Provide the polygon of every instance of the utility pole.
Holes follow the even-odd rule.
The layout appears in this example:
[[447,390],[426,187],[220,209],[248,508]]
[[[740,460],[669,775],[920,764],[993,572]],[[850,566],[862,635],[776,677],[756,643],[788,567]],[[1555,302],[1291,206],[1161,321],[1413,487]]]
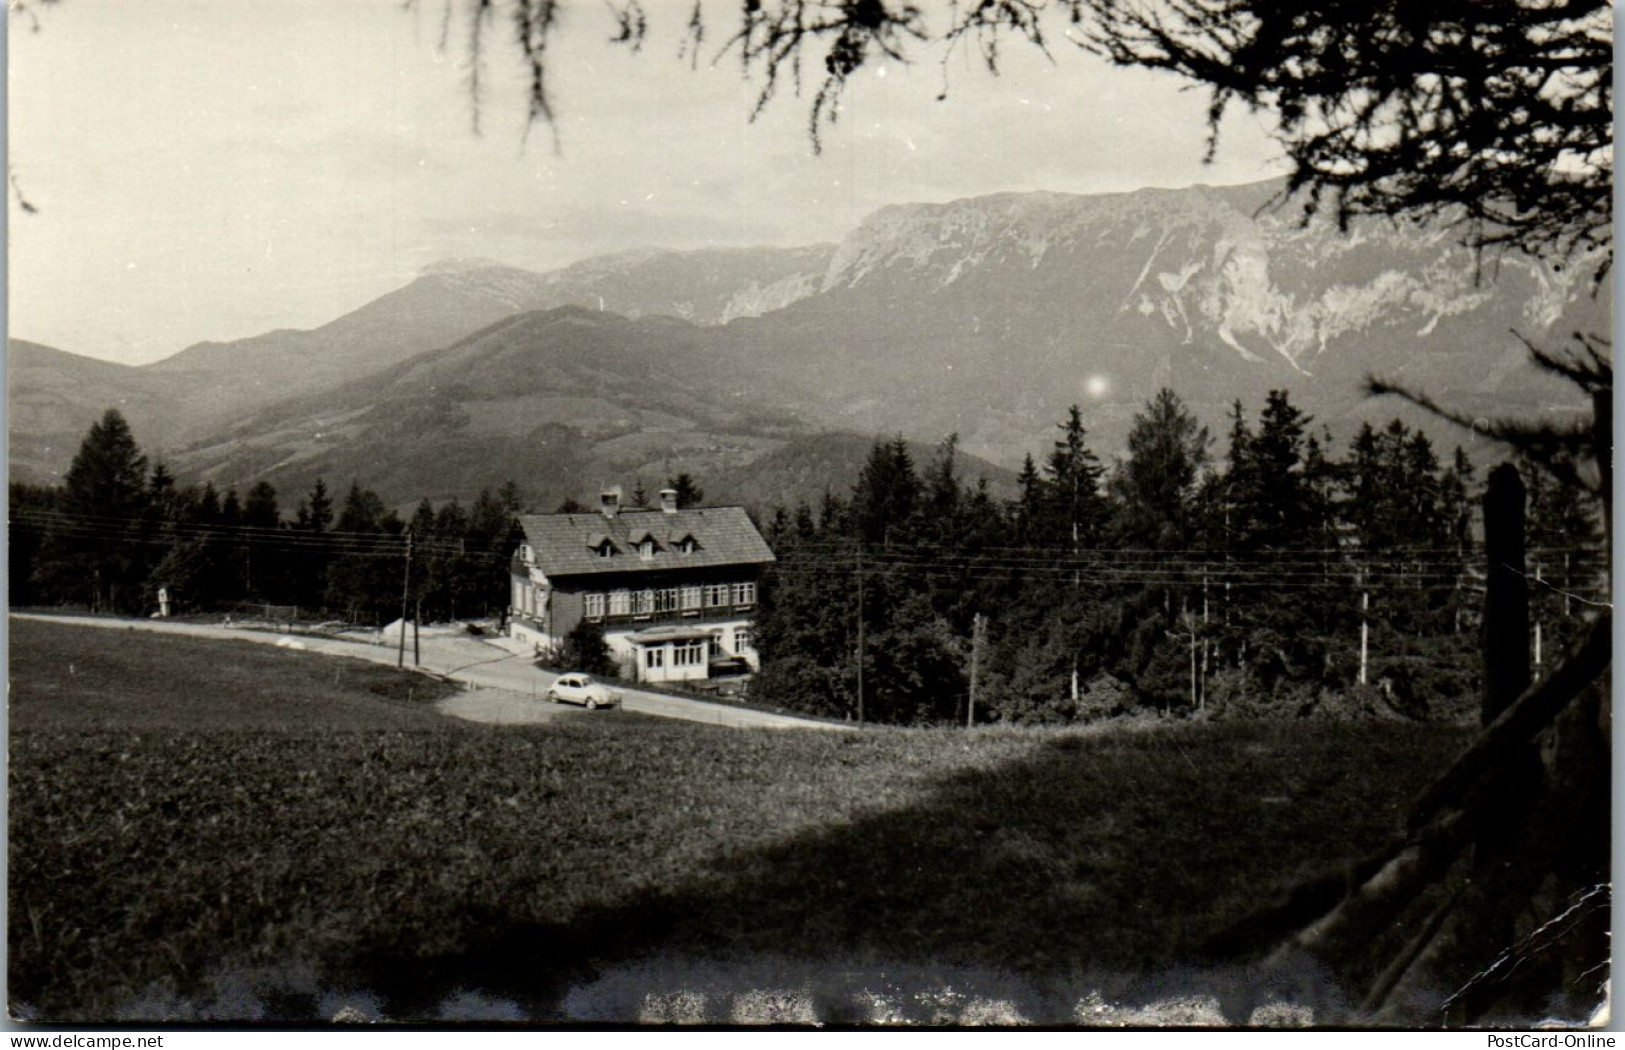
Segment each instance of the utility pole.
[[1200,709],[1199,681],[1198,674],[1197,647],[1197,628],[1194,618],[1187,609],[1182,616],[1189,631],[1190,644],[1189,651],[1191,702],[1193,707]]
[[974,725],[974,711],[978,693],[980,654],[983,643],[985,622],[985,617],[979,612],[973,615],[971,667],[969,689],[969,700],[967,712],[967,730]]
[[1198,705],[1198,710],[1205,710],[1205,685],[1208,674],[1209,660],[1209,653],[1211,644],[1207,631],[1209,620],[1209,578],[1207,570],[1204,566],[1203,577],[1202,629],[1203,635],[1201,650],[1200,689]]
[[856,558],[858,616],[857,631],[857,723],[861,727],[864,721],[864,603],[862,550],[860,546]]
[[413,534],[409,527],[406,533],[405,556],[404,561],[400,640],[398,650],[398,667],[404,667],[404,655],[406,635],[406,622],[409,604],[410,586],[410,574],[413,545]]
[[419,638],[419,626],[421,619],[421,598],[414,603],[413,618],[413,634],[414,666],[421,666]]
[[1357,585],[1362,588],[1361,605],[1360,643],[1358,682],[1363,685],[1368,682],[1369,597],[1369,590],[1365,583],[1365,573],[1363,569],[1357,571]]

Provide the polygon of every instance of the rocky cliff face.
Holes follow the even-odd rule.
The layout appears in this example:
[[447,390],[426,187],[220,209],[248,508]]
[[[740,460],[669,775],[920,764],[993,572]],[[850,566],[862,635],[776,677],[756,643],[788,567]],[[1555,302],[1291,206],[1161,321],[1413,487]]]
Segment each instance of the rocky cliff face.
[[1006,194],[936,205],[898,205],[876,212],[836,249],[820,292],[878,292],[894,302],[930,303],[953,297],[977,299],[985,312],[998,312],[999,301],[1043,303],[1050,318],[1069,313],[1162,342],[1226,348],[1245,361],[1271,360],[1303,373],[1344,339],[1383,328],[1416,340],[1428,340],[1448,319],[1481,316],[1518,321],[1530,336],[1544,332],[1590,297],[1592,267],[1559,266],[1521,256],[1505,256],[1482,267],[1448,229],[1366,221],[1343,233],[1323,218],[1304,224],[1295,205],[1259,212],[1272,197],[1272,185],[1220,189],[1148,190],[1116,195]]
[[1235,397],[1252,406],[1270,388],[1285,387],[1329,423],[1362,415],[1363,379],[1369,372],[1408,380],[1442,398],[1469,395],[1512,411],[1547,404],[1564,393],[1520,366],[1527,356],[1513,331],[1538,342],[1559,342],[1575,329],[1608,331],[1608,303],[1593,298],[1594,264],[1557,265],[1521,256],[1476,259],[1448,228],[1372,221],[1342,232],[1321,218],[1304,224],[1297,205],[1262,210],[1277,187],[1266,185],[1145,191],[1116,195],[1004,194],[947,203],[893,206],[876,212],[836,248],[817,293],[740,328],[739,339],[772,357],[833,424],[916,433],[962,432],[969,449],[1006,463],[1032,442],[1033,420],[1055,419],[1076,400],[1108,446],[1122,435],[1134,411],[1161,385],[1172,386],[1216,419]]

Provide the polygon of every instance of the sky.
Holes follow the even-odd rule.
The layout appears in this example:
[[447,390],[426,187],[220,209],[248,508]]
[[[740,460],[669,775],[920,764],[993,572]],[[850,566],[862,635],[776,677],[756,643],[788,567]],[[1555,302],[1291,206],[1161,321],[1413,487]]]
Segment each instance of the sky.
[[676,56],[690,0],[644,0],[651,32],[640,54],[608,43],[614,27],[600,0],[572,0],[564,10],[550,68],[556,125],[526,127],[523,73],[503,22],[490,31],[478,104],[469,95],[468,0],[65,0],[7,20],[8,154],[16,187],[8,202],[8,334],[83,355],[139,365],[204,340],[227,341],[278,328],[314,328],[412,280],[426,265],[449,258],[479,257],[542,271],[597,254],[636,247],[785,246],[837,241],[875,209],[894,202],[943,201],[1005,191],[1097,192],[1256,181],[1284,171],[1262,118],[1237,112],[1225,121],[1215,162],[1204,164],[1206,95],[1165,74],[1113,69],[1054,35],[1051,60],[1012,41],[994,78],[968,50],[862,69],[815,156],[806,130],[811,96],[780,96],[752,123],[757,82],[746,82],[733,55],[711,61],[731,19],[730,0],[708,0],[713,27],[696,69]]

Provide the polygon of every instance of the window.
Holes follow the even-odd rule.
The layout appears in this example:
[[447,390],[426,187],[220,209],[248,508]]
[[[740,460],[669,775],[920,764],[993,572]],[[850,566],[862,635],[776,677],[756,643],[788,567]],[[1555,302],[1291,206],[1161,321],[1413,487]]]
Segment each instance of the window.
[[645,651],[645,665],[647,669],[661,669],[664,665],[664,647],[660,648],[650,648]]
[[666,588],[654,592],[654,612],[659,613],[667,613],[676,611],[679,607],[679,597],[680,593],[677,588]]
[[736,627],[733,631],[733,650],[736,655],[753,650],[751,630],[747,627]]
[[597,547],[596,550],[599,558],[603,559],[607,559],[612,557],[614,553],[614,546],[612,542],[605,538]]
[[647,615],[652,613],[654,609],[654,590],[643,590],[632,593],[632,611],[634,615]]
[[654,540],[650,538],[645,538],[638,543],[637,549],[640,559],[647,560],[652,559],[656,551],[656,546]]
[[696,610],[702,608],[702,588],[698,586],[686,586],[681,589],[681,608],[685,610]]
[[585,595],[585,617],[590,620],[601,620],[605,613],[605,595],[601,593]]
[[523,564],[528,565],[534,564],[534,555],[532,547],[528,544],[521,544],[519,548],[519,556]]
[[683,644],[676,644],[673,649],[673,666],[699,666],[704,664],[706,660],[706,642],[701,639]]
[[743,605],[754,604],[756,596],[756,583],[737,583],[732,585],[732,602],[736,605]]
[[677,550],[683,554],[694,554],[699,548],[697,541],[691,536],[686,536],[677,542]]
[[704,602],[706,607],[717,607],[727,605],[729,601],[730,587],[724,583],[719,585],[709,585],[704,588]]
[[618,590],[609,593],[609,615],[616,616],[628,615],[630,611],[630,592],[626,590]]

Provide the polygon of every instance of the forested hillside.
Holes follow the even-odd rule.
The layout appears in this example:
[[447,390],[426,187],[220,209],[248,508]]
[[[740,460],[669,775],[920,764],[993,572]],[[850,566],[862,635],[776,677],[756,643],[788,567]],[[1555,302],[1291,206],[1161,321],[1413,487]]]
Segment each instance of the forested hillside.
[[[1125,456],[1103,464],[1075,406],[1017,477],[1015,498],[965,477],[955,437],[925,459],[901,437],[875,443],[856,478],[828,490],[820,504],[778,508],[760,523],[779,560],[764,582],[758,639],[764,662],[756,695],[779,706],[816,714],[897,724],[1060,723],[1134,713],[1460,719],[1477,704],[1477,626],[1483,579],[1475,521],[1479,471],[1460,447],[1446,454],[1400,420],[1362,430],[1342,449],[1279,389],[1270,393],[1255,418],[1237,401],[1227,433],[1217,441],[1172,390],[1163,389],[1134,416]],[[286,509],[288,497],[263,480],[245,494],[177,483],[164,464],[150,464],[113,409],[86,435],[62,488],[11,486],[13,604],[59,604],[141,615],[156,609],[161,588],[179,614],[273,605],[284,615],[383,624],[405,610],[430,621],[498,615],[505,607],[513,520],[527,499],[513,482],[483,491],[471,504],[424,499],[405,517],[358,480],[339,493],[319,478]],[[1525,464],[1537,647],[1555,657],[1607,589],[1601,528],[1577,492]],[[699,501],[703,481],[684,474],[666,481]]]
[[[1427,436],[1396,419],[1383,428],[1363,427],[1346,449],[1334,448],[1282,389],[1270,393],[1255,420],[1238,401],[1225,439],[1215,442],[1173,392],[1163,389],[1134,417],[1127,456],[1108,469],[1096,456],[1075,408],[1040,462],[1027,458],[1018,499],[1007,504],[959,478],[951,439],[922,467],[900,440],[877,444],[849,497],[779,513],[768,526],[779,560],[766,587],[758,635],[764,662],[759,691],[780,704],[815,713],[902,724],[958,722],[1060,723],[1143,711],[1225,717],[1254,715],[1458,719],[1476,712],[1482,568],[1474,514],[1480,491],[1477,468],[1460,449],[1440,455]],[[1576,494],[1525,464],[1535,613],[1547,662],[1572,638],[1582,613],[1605,595],[1606,565],[1597,521]]]

